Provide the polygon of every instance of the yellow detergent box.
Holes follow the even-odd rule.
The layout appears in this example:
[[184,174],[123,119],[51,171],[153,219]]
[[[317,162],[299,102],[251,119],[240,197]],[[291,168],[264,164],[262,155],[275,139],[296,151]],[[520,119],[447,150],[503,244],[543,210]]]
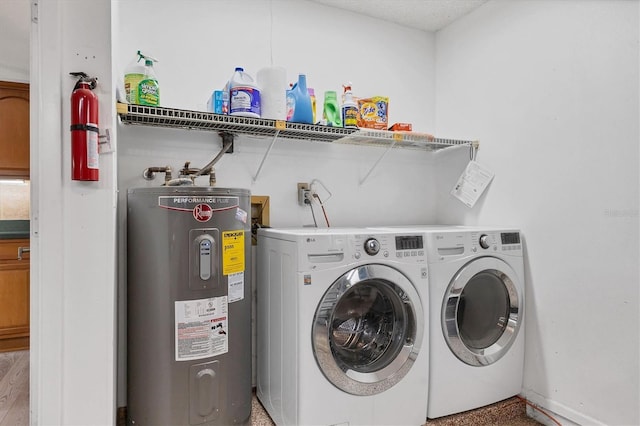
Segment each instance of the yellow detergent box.
[[382,96],[376,96],[368,98],[361,98],[357,100],[359,113],[358,116],[358,128],[368,128],[382,130],[386,130],[388,127],[388,112],[389,98]]

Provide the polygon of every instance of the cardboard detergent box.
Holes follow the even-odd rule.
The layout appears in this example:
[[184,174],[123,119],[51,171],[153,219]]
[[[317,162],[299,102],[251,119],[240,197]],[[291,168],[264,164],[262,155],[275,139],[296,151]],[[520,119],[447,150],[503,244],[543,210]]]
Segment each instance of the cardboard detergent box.
[[368,98],[361,98],[357,99],[358,109],[358,128],[368,128],[380,130],[386,130],[388,127],[388,114],[389,98],[382,96],[376,96]]
[[412,124],[410,123],[395,123],[387,130],[394,131],[402,131],[411,132],[412,130]]
[[215,90],[212,94],[207,103],[207,111],[212,112],[218,114],[228,114],[229,104],[229,97],[228,92],[223,91],[219,90]]

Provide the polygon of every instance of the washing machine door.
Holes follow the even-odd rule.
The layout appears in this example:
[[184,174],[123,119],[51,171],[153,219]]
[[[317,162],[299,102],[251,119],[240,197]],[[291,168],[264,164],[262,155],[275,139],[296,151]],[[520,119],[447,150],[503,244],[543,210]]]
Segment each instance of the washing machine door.
[[523,301],[522,288],[514,271],[506,262],[494,257],[480,257],[464,265],[452,279],[445,294],[442,309],[442,327],[445,339],[452,352],[462,361],[473,366],[485,366],[494,363],[506,354],[517,336],[522,320]]
[[317,363],[325,377],[339,389],[354,395],[371,395],[383,392],[398,383],[411,368],[419,352],[422,341],[424,322],[422,305],[417,292],[410,280],[396,269],[383,265],[371,264],[357,267],[340,276],[324,294],[315,312],[312,334],[312,344]]

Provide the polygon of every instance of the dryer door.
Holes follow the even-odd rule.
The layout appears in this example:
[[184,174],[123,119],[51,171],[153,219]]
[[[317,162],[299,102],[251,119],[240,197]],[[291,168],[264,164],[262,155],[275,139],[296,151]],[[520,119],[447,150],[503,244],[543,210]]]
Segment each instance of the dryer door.
[[423,310],[417,291],[407,277],[395,269],[384,265],[372,264],[354,268],[337,279],[325,293],[316,310],[312,332],[313,349],[317,364],[327,379],[340,389],[353,395],[371,395],[383,392],[396,384],[407,374],[418,354],[422,341],[424,322]]
[[492,364],[506,354],[516,337],[522,321],[523,297],[517,275],[509,265],[500,259],[492,257],[480,257],[468,263],[460,269],[450,282],[443,301],[441,323],[445,339],[451,350],[461,361],[474,366],[483,366]]

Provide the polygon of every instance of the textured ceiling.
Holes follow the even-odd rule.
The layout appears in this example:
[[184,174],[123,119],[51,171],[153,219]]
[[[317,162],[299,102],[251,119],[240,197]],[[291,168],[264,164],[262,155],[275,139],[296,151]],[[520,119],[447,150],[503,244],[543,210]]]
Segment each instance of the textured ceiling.
[[446,26],[452,22],[484,4],[488,0],[310,0],[318,3],[397,23],[401,25],[426,31],[436,31]]

